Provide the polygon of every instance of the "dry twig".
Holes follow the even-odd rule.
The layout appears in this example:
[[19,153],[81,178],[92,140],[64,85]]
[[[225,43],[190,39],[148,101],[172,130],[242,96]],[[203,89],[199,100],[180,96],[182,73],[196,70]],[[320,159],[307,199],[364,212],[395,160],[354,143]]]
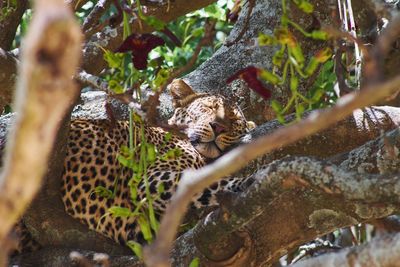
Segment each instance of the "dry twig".
[[233,45],[239,41],[244,35],[248,29],[249,21],[250,23],[251,14],[253,10],[256,3],[256,1],[254,0],[248,0],[248,6],[246,15],[245,20],[243,24],[243,26],[241,30],[235,39],[231,41],[227,41],[225,44],[225,46],[229,47]]

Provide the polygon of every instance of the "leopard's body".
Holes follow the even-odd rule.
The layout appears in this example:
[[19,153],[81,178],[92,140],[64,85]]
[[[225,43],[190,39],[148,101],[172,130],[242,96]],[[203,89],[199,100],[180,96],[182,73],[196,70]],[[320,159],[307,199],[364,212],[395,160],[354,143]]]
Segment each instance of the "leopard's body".
[[[61,194],[67,213],[80,220],[93,229],[123,244],[130,240],[134,240],[141,243],[145,241],[138,226],[135,217],[115,217],[106,214],[109,208],[116,206],[128,208],[134,210],[136,205],[131,200],[130,189],[128,184],[133,174],[132,169],[121,166],[117,159],[121,146],[128,146],[129,134],[129,123],[116,121],[112,126],[108,120],[74,120],[71,124],[70,134],[62,181]],[[171,92],[174,98],[175,112],[169,123],[180,128],[184,128],[188,138],[181,138],[173,136],[165,142],[166,133],[162,128],[144,126],[144,133],[148,143],[152,143],[157,147],[159,156],[170,150],[178,149],[182,152],[180,156],[163,159],[159,158],[147,168],[147,175],[150,192],[155,198],[153,206],[161,215],[176,188],[183,171],[187,169],[197,169],[205,165],[208,160],[218,157],[231,145],[238,142],[241,136],[247,132],[251,126],[236,107],[228,103],[220,96],[201,94],[196,94],[185,84],[180,83],[172,87]],[[234,191],[239,189],[245,181],[233,178],[223,180],[207,189],[193,200],[193,207],[202,207],[216,204],[216,192],[227,190]],[[106,197],[94,192],[99,185],[115,193],[113,197]],[[145,198],[145,185],[143,181],[137,187],[137,202]],[[133,130],[140,136],[141,128],[136,124]],[[160,194],[157,190],[162,183],[164,191]]]

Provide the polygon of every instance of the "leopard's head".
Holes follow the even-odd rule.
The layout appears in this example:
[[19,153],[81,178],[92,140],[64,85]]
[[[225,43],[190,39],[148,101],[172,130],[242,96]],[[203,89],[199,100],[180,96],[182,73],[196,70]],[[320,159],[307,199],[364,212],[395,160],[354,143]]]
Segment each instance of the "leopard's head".
[[219,95],[202,94],[194,92],[183,80],[178,79],[173,81],[169,87],[175,108],[174,114],[168,123],[184,130],[189,140],[198,152],[205,157],[213,159],[218,157],[233,144],[237,143],[244,134],[255,127],[254,123],[246,120],[243,114],[235,104],[228,101],[223,97]]

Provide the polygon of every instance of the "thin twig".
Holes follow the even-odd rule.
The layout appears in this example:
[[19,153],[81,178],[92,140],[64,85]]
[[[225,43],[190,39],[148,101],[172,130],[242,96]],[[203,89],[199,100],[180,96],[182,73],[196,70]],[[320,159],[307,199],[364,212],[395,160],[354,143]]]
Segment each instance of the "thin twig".
[[382,32],[376,43],[372,49],[368,57],[365,57],[364,72],[364,82],[369,84],[373,83],[377,83],[383,80],[383,76],[385,56],[389,51],[394,40],[396,40],[400,34],[400,15],[396,15],[388,25]]
[[235,149],[231,151],[211,164],[204,167],[196,171],[192,170],[185,171],[177,189],[166,211],[159,230],[159,235],[153,244],[149,247],[145,248],[145,261],[148,266],[155,267],[168,266],[169,254],[179,225],[193,196],[220,179],[229,175],[238,170],[254,159],[273,150],[284,146],[324,129],[351,114],[352,111],[358,108],[362,108],[381,100],[399,90],[400,84],[400,76],[378,86],[370,87],[364,89],[345,96],[340,99],[334,107],[324,110],[314,112],[307,118],[302,121],[287,127],[282,128],[267,136],[259,138],[253,142]]
[[256,1],[254,0],[248,0],[248,7],[247,12],[243,26],[241,30],[235,39],[231,41],[227,41],[225,44],[225,46],[229,47],[236,43],[242,38],[246,31],[247,31],[251,16],[252,11],[253,11],[255,4]]
[[101,23],[100,19],[104,13],[109,7],[111,5],[111,1],[109,0],[99,0],[89,14],[85,19],[82,26],[82,31],[84,32],[85,38],[86,39],[90,38],[91,35],[98,31],[103,27],[106,25]]
[[81,70],[75,77],[78,81],[82,83],[93,87],[108,94],[107,96],[115,99],[126,105],[145,120],[149,117],[144,113],[139,104],[133,97],[133,90],[128,90],[121,94],[117,94],[111,91],[107,82],[98,77],[88,73],[83,70]]
[[180,77],[184,73],[190,70],[195,64],[201,51],[204,46],[212,44],[213,39],[215,34],[215,27],[216,21],[207,21],[205,27],[205,31],[204,35],[197,45],[194,52],[192,56],[185,66],[175,70],[171,73],[165,83],[161,86],[159,90],[156,91],[154,95],[150,96],[148,100],[141,106],[147,111],[147,115],[148,121],[150,125],[160,125],[157,121],[157,115],[158,113],[157,108],[159,105],[159,98],[162,92],[164,92],[167,87],[175,78]]

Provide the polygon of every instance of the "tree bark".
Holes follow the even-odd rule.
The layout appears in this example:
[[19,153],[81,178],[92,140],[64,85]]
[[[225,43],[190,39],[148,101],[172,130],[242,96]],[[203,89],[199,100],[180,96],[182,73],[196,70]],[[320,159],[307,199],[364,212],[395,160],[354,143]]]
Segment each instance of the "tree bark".
[[347,266],[355,266],[366,267],[370,266],[383,267],[388,267],[397,266],[400,261],[400,234],[395,234],[393,235],[386,235],[375,238],[370,242],[361,246],[344,249],[336,253],[332,253],[299,262],[289,266],[294,267],[324,267]]
[[17,66],[18,62],[16,58],[12,55],[4,50],[0,48],[0,82],[1,86],[0,95],[0,115],[3,111],[5,106],[11,103],[14,90],[14,86],[16,81],[17,71]]
[[2,10],[10,10],[9,14],[3,18],[0,18],[0,33],[1,31],[0,40],[0,48],[6,50],[10,50],[12,46],[17,29],[20,24],[22,16],[30,4],[28,0],[22,0],[16,1],[15,7],[11,2],[9,7],[6,7],[6,2],[10,2],[6,0],[0,0],[4,4],[0,6],[2,6]]
[[78,27],[72,14],[62,1],[52,0],[54,1],[37,0],[36,5],[37,12],[32,21],[31,28],[23,47],[23,63],[21,67],[16,100],[17,117],[14,123],[6,149],[4,168],[0,176],[0,214],[8,214],[0,219],[0,241],[4,246],[7,234],[11,228],[27,207],[40,187],[43,176],[46,170],[46,164],[62,118],[70,107],[78,92],[76,87],[71,80],[78,65],[81,35]]

